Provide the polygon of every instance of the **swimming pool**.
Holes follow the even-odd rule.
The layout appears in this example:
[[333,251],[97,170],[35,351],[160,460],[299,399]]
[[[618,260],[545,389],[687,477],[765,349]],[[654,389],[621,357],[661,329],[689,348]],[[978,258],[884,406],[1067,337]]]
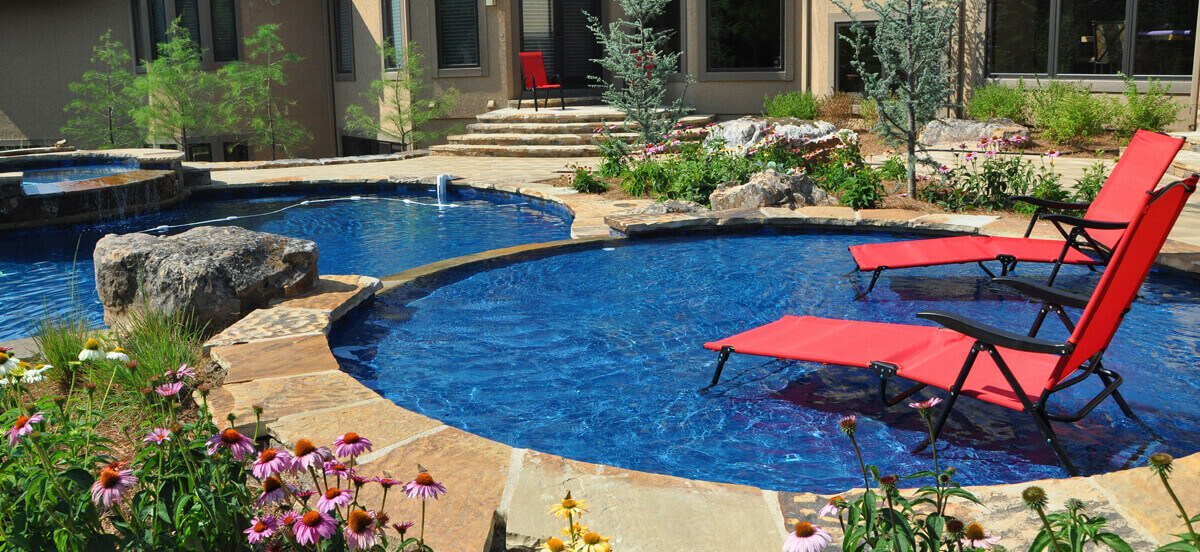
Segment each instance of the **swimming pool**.
[[[897,240],[890,234],[814,232],[795,235],[738,235],[638,240],[627,246],[568,253],[480,272],[415,297],[383,293],[370,308],[354,314],[330,338],[344,370],[399,405],[493,440],[581,460],[690,478],[752,485],[775,490],[838,492],[862,483],[848,440],[838,432],[837,418],[849,413],[859,414],[859,436],[867,461],[892,474],[931,469],[929,454],[907,453],[926,436],[922,420],[908,407],[884,409],[877,400],[877,378],[869,371],[734,355],[719,386],[705,395],[696,391],[707,384],[717,357],[701,344],[792,314],[913,323],[915,312],[930,309],[951,310],[1006,328],[1029,327],[1037,307],[1004,288],[992,286],[972,264],[887,273],[868,300],[854,301],[870,276],[852,275],[848,244]],[[1191,281],[1154,273],[1111,345],[1104,364],[1126,376],[1123,392],[1139,416],[1163,438],[1155,442],[1108,401],[1078,425],[1056,424],[1060,437],[1082,471],[1092,473],[1143,464],[1148,453],[1164,450],[1180,455],[1200,450],[1200,387],[1191,364],[1200,352],[1200,292]],[[943,437],[942,463],[957,467],[963,483],[992,484],[1066,475],[1026,414],[962,400]],[[1059,280],[1062,285],[1086,290],[1097,277],[1085,269],[1070,266]],[[1078,407],[1086,396],[1068,393],[1059,408]],[[1022,275],[1043,275],[1041,267],[1021,266]],[[1066,338],[1060,327],[1044,336]]]
[[[439,260],[501,247],[569,238],[570,218],[563,208],[522,197],[467,189],[451,189],[451,206],[439,207],[428,188],[370,187],[255,195],[223,194],[192,198],[175,208],[131,218],[63,229],[45,229],[0,233],[0,303],[6,306],[0,318],[0,341],[29,335],[29,323],[47,311],[65,312],[73,308],[73,290],[86,316],[100,324],[103,312],[95,291],[91,253],[96,242],[107,233],[128,233],[172,225],[269,213],[291,205],[295,207],[273,214],[211,223],[237,225],[255,230],[314,240],[320,251],[318,267],[321,274],[357,274],[381,276]],[[296,203],[324,199],[338,199],[330,202]],[[346,199],[358,194],[362,200]]]

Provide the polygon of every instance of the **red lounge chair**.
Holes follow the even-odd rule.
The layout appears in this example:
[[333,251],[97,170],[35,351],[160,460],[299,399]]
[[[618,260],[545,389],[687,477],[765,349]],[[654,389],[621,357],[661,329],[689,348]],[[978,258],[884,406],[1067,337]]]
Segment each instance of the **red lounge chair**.
[[[1134,414],[1117,390],[1123,378],[1102,365],[1101,358],[1150,269],[1190,194],[1196,189],[1196,174],[1186,181],[1174,183],[1153,194],[1151,201],[1135,214],[1090,299],[1035,283],[1022,289],[1045,303],[1084,308],[1067,341],[1058,342],[1012,333],[946,312],[928,311],[916,315],[943,326],[936,327],[791,316],[725,339],[704,344],[706,348],[720,352],[711,387],[717,384],[724,364],[732,352],[873,369],[881,376],[880,396],[890,407],[929,385],[951,393],[934,426],[933,438],[940,434],[959,394],[1008,408],[1029,413],[1068,471],[1075,476],[1078,472],[1061,446],[1049,422],[1078,422],[1111,395],[1127,417]],[[1104,389],[1075,414],[1055,414],[1047,411],[1047,403],[1054,394],[1094,376],[1100,380]],[[887,380],[894,375],[917,383],[893,398],[887,398]]]
[[[1119,241],[1129,220],[1145,203],[1148,191],[1153,190],[1166,172],[1185,140],[1139,129],[1094,201],[1090,203],[1068,203],[1023,196],[1013,198],[1037,206],[1036,211],[1023,238],[975,235],[850,246],[850,251],[860,271],[873,271],[872,279],[864,295],[871,292],[882,272],[889,269],[977,262],[990,277],[995,275],[983,263],[994,260],[1001,262],[1001,275],[1007,275],[1019,261],[1055,263],[1049,279],[1051,285],[1062,263],[1092,265],[1102,264]],[[1052,221],[1066,241],[1029,238],[1038,219]],[[1082,218],[1058,214],[1043,215],[1047,209],[1070,210],[1087,210]],[[1085,247],[1090,248],[1100,259],[1080,251]]]
[[[538,90],[547,90],[547,95],[543,103],[548,105],[549,90],[555,89],[559,91],[562,107],[565,111],[565,99],[561,83],[557,82],[552,84],[546,75],[543,54],[539,52],[520,52],[522,79],[522,88],[518,101],[518,109],[520,109],[525,93],[531,90],[536,112],[538,108]],[[553,81],[559,81],[558,75],[554,75]]]

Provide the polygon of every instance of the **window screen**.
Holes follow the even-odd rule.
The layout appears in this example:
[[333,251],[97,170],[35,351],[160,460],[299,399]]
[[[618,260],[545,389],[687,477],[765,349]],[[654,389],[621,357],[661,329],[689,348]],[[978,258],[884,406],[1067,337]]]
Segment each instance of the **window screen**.
[[476,67],[480,66],[478,42],[478,11],[477,0],[436,0],[436,10],[438,41],[438,62],[440,68]]

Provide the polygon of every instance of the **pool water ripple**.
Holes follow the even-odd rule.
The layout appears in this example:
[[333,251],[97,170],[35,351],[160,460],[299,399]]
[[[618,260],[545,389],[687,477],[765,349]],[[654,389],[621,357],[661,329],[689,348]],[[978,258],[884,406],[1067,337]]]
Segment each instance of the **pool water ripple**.
[[[929,453],[908,453],[926,435],[922,420],[908,407],[885,409],[877,402],[877,378],[867,371],[734,355],[721,384],[706,395],[696,392],[710,379],[716,356],[701,344],[792,314],[909,323],[920,310],[947,309],[1005,328],[1028,328],[1037,306],[1012,292],[989,283],[974,265],[898,271],[884,277],[868,300],[853,300],[868,278],[852,275],[848,244],[897,240],[896,235],[815,232],[797,235],[743,235],[645,240],[624,247],[569,253],[489,270],[447,285],[415,300],[386,293],[335,331],[331,341],[344,369],[397,404],[491,439],[581,460],[678,476],[795,491],[842,491],[861,481],[852,449],[835,422],[843,414],[858,413],[866,461],[900,474],[931,468]],[[1109,400],[1079,424],[1055,426],[1074,459],[1089,473],[1144,463],[1147,455],[1162,449],[1179,455],[1200,450],[1200,415],[1194,369],[1200,323],[1200,291],[1189,281],[1155,273],[1110,348],[1105,364],[1126,376],[1124,391],[1138,415],[1163,438],[1153,441]],[[952,417],[943,442],[944,464],[958,467],[962,483],[992,484],[1066,475],[1026,415],[965,399]],[[1071,267],[1060,278],[1061,285],[1087,291],[1097,278],[1089,270]],[[1080,407],[1089,396],[1071,390],[1055,404],[1062,410]],[[1066,331],[1049,323],[1043,337],[1066,338]],[[1023,265],[1023,276],[1045,276],[1045,268]]]

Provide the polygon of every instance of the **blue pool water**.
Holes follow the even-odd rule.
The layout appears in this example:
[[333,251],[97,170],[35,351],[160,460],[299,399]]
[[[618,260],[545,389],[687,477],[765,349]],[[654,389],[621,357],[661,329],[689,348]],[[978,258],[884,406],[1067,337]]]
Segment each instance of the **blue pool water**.
[[[387,293],[336,331],[332,342],[344,369],[397,404],[489,438],[574,459],[691,478],[753,485],[776,490],[836,492],[861,484],[851,446],[837,428],[838,417],[857,412],[866,461],[900,475],[931,467],[931,455],[906,452],[926,436],[917,413],[904,406],[884,410],[877,398],[877,377],[864,370],[734,355],[719,386],[706,395],[696,392],[709,381],[717,357],[701,344],[792,314],[920,324],[915,312],[941,308],[1022,332],[1032,321],[1037,307],[1003,288],[990,285],[975,265],[899,271],[884,276],[868,300],[853,300],[868,278],[847,273],[852,267],[847,245],[898,239],[895,235],[815,233],[777,236],[751,235],[643,240],[618,248],[570,253],[481,272],[414,298]],[[1155,441],[1109,401],[1077,425],[1055,424],[1068,451],[1086,473],[1144,464],[1151,452],[1191,453],[1200,450],[1200,382],[1193,362],[1200,354],[1200,290],[1189,280],[1154,273],[1111,346],[1104,364],[1126,376],[1123,391],[1135,410],[1162,438]],[[944,465],[955,465],[963,483],[988,484],[1066,475],[1027,415],[964,399],[942,439]],[[1096,275],[1072,266],[1059,282],[1083,290],[1094,284]],[[1071,393],[1054,405],[1064,410],[1082,405],[1082,393]],[[1043,336],[1066,338],[1066,332],[1049,324]],[[1026,276],[1045,275],[1041,267],[1021,266]]]
[[72,228],[0,233],[0,303],[5,306],[0,318],[0,341],[30,334],[29,323],[47,310],[60,313],[71,309],[73,289],[86,314],[99,324],[103,314],[95,290],[91,254],[95,244],[104,234],[142,231],[155,227],[270,212],[308,199],[343,198],[357,193],[367,200],[328,202],[296,207],[268,216],[213,223],[238,225],[246,228],[314,240],[319,246],[319,271],[324,274],[359,274],[382,276],[438,260],[502,247],[568,238],[570,221],[548,209],[533,205],[526,199],[466,190],[450,192],[454,207],[436,207],[436,199],[424,191],[358,189],[285,195],[194,198],[176,208],[126,219]]

